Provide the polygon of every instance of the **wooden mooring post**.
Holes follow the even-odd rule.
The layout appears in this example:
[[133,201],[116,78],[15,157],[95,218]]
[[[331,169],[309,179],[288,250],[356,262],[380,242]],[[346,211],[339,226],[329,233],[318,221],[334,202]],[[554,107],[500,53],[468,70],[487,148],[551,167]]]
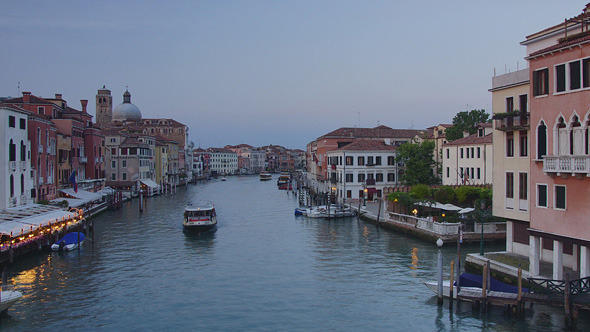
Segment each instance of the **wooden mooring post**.
[[488,273],[488,268],[487,264],[483,266],[482,283],[482,292],[481,305],[481,309],[482,313],[486,314],[486,308],[487,302],[486,304],[487,291]]
[[455,274],[455,261],[451,261],[451,273],[449,281],[449,309],[453,310],[453,293],[455,286],[453,286],[453,277]]

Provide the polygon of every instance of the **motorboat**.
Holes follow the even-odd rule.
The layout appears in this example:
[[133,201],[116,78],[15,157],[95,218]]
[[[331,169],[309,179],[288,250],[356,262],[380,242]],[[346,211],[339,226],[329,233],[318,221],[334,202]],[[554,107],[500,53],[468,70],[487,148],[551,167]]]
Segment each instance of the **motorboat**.
[[260,173],[260,181],[267,181],[272,180],[272,174],[271,174],[268,172],[264,171]]
[[[0,292],[0,312],[4,312],[10,308],[13,305],[20,299],[22,298],[23,294],[20,292],[13,289],[11,290],[4,290]],[[7,286],[2,286],[5,287]]]
[[[289,185],[290,187],[291,178],[289,172],[282,172],[279,177],[277,181],[277,185],[281,190],[283,186]],[[285,189],[287,189],[286,187]]]
[[[482,292],[482,276],[466,273],[460,274],[460,284],[461,290],[466,289]],[[507,293],[518,293],[518,287],[503,283],[493,278],[490,278],[490,290],[493,291]],[[450,290],[451,288],[449,280],[443,280],[443,297],[450,297]],[[434,281],[428,281],[423,283],[437,295],[438,282]],[[454,281],[453,290],[453,298],[457,298],[457,285]],[[530,291],[523,287],[522,292],[526,293]]]
[[222,181],[226,181],[226,177],[222,177],[221,180]]
[[217,223],[216,212],[215,208],[213,204],[209,202],[204,203],[190,204],[185,207],[183,222],[183,229],[187,231],[204,232],[212,230],[216,228]]
[[333,205],[329,207],[323,206],[319,206],[315,208],[308,209],[305,214],[307,217],[314,218],[339,218],[352,217],[356,215],[356,211],[352,208],[344,207],[340,205]]
[[85,239],[84,233],[80,232],[71,232],[66,234],[63,238],[53,244],[50,248],[54,251],[70,251],[76,249],[82,245]]

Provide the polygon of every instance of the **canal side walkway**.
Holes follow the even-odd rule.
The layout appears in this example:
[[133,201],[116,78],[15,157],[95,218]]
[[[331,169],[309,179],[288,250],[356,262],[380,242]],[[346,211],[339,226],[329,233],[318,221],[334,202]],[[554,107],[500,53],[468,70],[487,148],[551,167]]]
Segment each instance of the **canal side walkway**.
[[[369,222],[376,223],[380,226],[391,230],[405,233],[431,241],[435,242],[440,237],[445,243],[456,242],[458,237],[458,233],[459,223],[453,223],[435,222],[426,218],[397,214],[386,211],[386,202],[377,201],[373,202],[360,202],[357,200],[347,200],[346,204],[359,211],[360,218]],[[485,223],[483,235],[484,241],[488,242],[505,241],[505,223]],[[480,224],[476,223],[473,230],[468,232],[464,230],[462,236],[463,243],[472,243],[481,241],[482,234]]]

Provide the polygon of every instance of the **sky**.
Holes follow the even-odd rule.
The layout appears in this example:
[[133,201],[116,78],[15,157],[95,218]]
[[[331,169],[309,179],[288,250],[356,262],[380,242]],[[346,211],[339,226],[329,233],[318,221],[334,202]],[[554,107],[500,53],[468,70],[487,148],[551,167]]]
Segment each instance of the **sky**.
[[523,0],[389,1],[372,0],[356,1],[339,0],[247,1],[216,0],[206,1],[127,1],[123,0],[81,1],[4,1],[0,7],[0,64],[0,96],[18,96],[23,90],[45,98],[61,93],[71,107],[81,109],[79,99],[87,99],[89,113],[95,115],[95,95],[104,84],[113,94],[113,107],[121,103],[126,86],[144,118],[172,118],[189,126],[189,139],[203,148],[246,143],[257,147],[270,144],[302,149],[312,140],[341,127],[373,127],[381,125],[402,129],[421,129],[441,123],[450,123],[457,112],[474,109],[484,109],[491,114],[491,81],[493,75],[526,68],[525,47],[519,44],[529,35],[579,14],[588,1]]

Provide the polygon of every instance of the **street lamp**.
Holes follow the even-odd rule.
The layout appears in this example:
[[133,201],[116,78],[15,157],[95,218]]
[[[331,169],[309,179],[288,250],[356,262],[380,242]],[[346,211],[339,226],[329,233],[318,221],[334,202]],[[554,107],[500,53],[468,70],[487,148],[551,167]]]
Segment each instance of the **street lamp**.
[[368,189],[365,188],[363,192],[363,207],[366,207],[366,196],[368,192]]
[[[438,296],[437,302],[438,306],[443,304],[443,262],[442,252],[441,249],[443,244],[443,240],[439,237],[436,243],[438,247],[438,262],[437,266],[438,272],[438,276],[437,280],[438,280],[437,290]],[[451,288],[454,285],[450,285]]]
[[413,213],[415,218],[417,218],[418,211],[415,207],[412,211],[412,213]]
[[444,217],[445,219],[445,213],[442,213],[442,222],[444,223],[445,222]]

